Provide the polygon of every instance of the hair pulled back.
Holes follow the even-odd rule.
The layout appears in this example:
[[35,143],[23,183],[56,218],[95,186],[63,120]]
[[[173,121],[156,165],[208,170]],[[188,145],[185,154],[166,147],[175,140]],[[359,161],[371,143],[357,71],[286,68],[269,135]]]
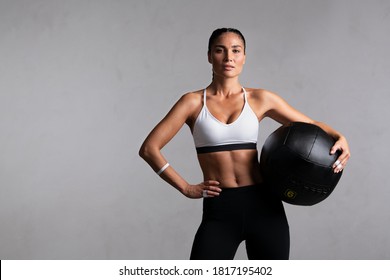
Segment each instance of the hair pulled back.
[[244,53],[246,48],[246,43],[245,39],[243,35],[238,29],[232,28],[220,28],[215,30],[214,30],[209,39],[208,48],[208,53],[212,52],[211,51],[212,46],[215,42],[222,34],[230,32],[236,34],[242,39],[244,48]]

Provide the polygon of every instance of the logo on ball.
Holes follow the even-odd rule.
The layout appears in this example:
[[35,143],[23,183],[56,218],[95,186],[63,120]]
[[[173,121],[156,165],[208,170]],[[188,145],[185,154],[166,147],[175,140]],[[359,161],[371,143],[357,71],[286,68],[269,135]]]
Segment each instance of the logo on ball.
[[289,189],[288,188],[285,192],[285,196],[290,199],[294,199],[295,198],[297,194],[296,192]]

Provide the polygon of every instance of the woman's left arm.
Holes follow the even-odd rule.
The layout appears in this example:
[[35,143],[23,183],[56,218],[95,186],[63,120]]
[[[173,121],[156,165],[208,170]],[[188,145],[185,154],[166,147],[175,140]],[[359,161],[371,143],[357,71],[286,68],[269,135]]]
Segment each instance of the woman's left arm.
[[348,142],[344,136],[339,132],[334,129],[328,125],[324,123],[313,120],[291,106],[282,98],[276,94],[269,92],[265,92],[263,98],[264,105],[266,105],[266,110],[263,116],[267,116],[277,121],[282,124],[287,124],[291,122],[304,122],[313,124],[318,126],[335,139],[335,143],[329,152],[332,154],[336,153],[337,150],[341,151],[340,155],[336,161],[333,166],[334,172],[338,172],[342,171],[345,167],[350,157],[350,151],[349,147]]
[[348,143],[346,138],[339,132],[334,129],[328,125],[324,123],[316,121],[311,122],[318,126],[334,138],[336,142],[335,143],[331,149],[330,153],[332,154],[336,153],[337,150],[341,151],[340,155],[336,161],[333,166],[335,172],[337,173],[343,170],[345,167],[350,157],[350,151]]

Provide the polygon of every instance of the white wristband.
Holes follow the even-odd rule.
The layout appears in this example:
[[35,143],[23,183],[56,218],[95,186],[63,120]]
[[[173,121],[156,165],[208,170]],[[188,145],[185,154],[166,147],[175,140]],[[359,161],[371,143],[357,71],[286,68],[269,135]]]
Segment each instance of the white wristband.
[[171,164],[167,163],[156,173],[159,175],[167,169],[170,165]]

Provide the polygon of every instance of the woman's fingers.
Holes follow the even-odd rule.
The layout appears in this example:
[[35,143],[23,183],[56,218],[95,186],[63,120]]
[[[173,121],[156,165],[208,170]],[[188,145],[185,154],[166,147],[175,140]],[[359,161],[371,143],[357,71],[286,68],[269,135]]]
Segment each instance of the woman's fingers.
[[339,173],[340,172],[345,168],[349,158],[350,158],[350,153],[349,149],[348,144],[345,139],[341,139],[337,141],[331,149],[331,154],[335,154],[338,150],[342,152],[336,161],[332,166],[335,173]]
[[221,188],[217,187],[220,183],[217,181],[213,180],[210,180],[203,182],[203,184],[202,197],[212,197],[219,196],[219,195],[222,190]]

